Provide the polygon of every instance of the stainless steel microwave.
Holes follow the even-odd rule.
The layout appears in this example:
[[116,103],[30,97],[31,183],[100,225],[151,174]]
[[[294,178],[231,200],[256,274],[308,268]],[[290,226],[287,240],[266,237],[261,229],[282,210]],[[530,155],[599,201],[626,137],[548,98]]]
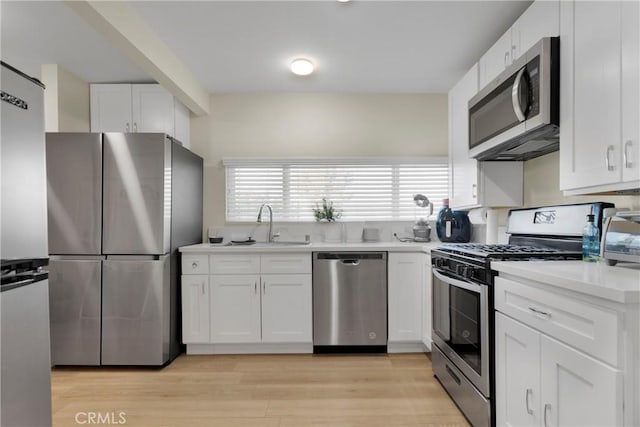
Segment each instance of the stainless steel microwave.
[[469,101],[469,156],[481,160],[526,160],[559,150],[559,37],[543,38]]

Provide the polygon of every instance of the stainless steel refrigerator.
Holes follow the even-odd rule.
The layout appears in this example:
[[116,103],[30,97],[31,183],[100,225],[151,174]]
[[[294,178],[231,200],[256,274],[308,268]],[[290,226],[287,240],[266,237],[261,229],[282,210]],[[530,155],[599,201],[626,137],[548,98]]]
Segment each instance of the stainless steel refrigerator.
[[50,273],[50,298],[52,361],[54,365],[164,365],[181,353],[178,246],[202,242],[202,159],[164,134],[148,133],[47,133],[46,137],[47,161]]
[[48,284],[46,271],[47,255],[46,183],[44,125],[44,86],[38,81],[2,62],[0,78],[0,129],[1,199],[0,254],[2,271],[0,293],[0,426],[50,426],[52,421],[51,398]]

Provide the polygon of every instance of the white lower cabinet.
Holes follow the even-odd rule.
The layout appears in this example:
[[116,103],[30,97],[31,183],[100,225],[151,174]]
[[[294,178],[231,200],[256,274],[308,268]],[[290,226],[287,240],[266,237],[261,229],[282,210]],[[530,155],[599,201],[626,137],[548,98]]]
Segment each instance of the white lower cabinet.
[[498,426],[530,426],[541,425],[540,374],[540,334],[536,331],[499,313],[496,313],[495,329],[496,337],[496,353],[495,357],[496,375],[496,414]]
[[622,425],[622,404],[623,400],[622,373],[568,346],[541,334],[541,394],[543,402],[542,414],[544,425],[557,426],[615,426]]
[[[304,351],[312,349],[312,312],[311,255],[289,254],[268,255],[246,254],[182,254],[182,261],[182,317],[183,341],[187,346],[187,353],[250,352]],[[304,344],[305,347],[286,347],[287,344]],[[264,346],[270,344],[284,345],[278,348]]]
[[210,291],[208,275],[183,275],[181,279],[182,315],[182,338],[184,343],[191,343],[208,342],[210,338],[210,331],[209,327],[210,323],[209,315],[210,311],[209,298]]
[[281,275],[271,274],[262,276],[262,342],[284,343],[289,342],[312,342],[312,297],[311,276],[307,274],[297,274]]
[[623,396],[622,372],[500,313],[496,313],[496,408],[497,426],[596,426],[621,425],[623,420],[622,408]]
[[423,257],[423,272],[422,285],[423,289],[422,302],[422,341],[427,351],[431,351],[432,339],[432,285],[431,262],[431,258],[428,254]]
[[261,341],[260,291],[259,287],[260,275],[211,275],[210,279],[211,291],[210,295],[211,337],[211,343],[256,343]]
[[[388,260],[388,336],[389,348],[395,343],[406,344],[416,344],[416,349],[421,351],[423,339],[423,312],[425,304],[430,306],[430,302],[425,301],[424,294],[425,266],[429,255],[421,253],[389,253]],[[411,350],[405,347],[401,350]],[[389,351],[395,351],[391,347]]]

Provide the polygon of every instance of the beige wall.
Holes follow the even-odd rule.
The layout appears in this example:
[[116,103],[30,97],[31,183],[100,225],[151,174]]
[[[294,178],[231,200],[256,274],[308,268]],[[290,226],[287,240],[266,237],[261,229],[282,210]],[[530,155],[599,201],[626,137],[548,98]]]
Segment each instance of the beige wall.
[[224,225],[225,176],[221,161],[223,157],[370,157],[447,156],[447,94],[300,94],[286,93],[282,94],[246,94],[212,95],[210,99],[211,115],[191,118],[191,149],[205,158],[204,208],[204,227]]
[[602,201],[615,203],[616,207],[625,207],[634,210],[640,210],[640,196],[621,196],[617,195],[611,196],[594,195],[584,196],[564,196],[559,189],[559,153],[555,152],[535,159],[530,160],[524,163],[524,196],[525,206],[540,206],[558,204],[579,203],[597,201]]
[[46,87],[45,94],[45,130],[49,132],[90,132],[90,105],[89,84],[65,69],[56,64],[44,64],[41,69],[41,78]]

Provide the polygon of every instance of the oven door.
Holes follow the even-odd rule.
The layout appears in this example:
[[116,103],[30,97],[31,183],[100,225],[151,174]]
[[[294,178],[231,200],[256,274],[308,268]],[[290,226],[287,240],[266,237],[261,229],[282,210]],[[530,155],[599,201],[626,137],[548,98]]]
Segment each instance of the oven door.
[[487,286],[449,276],[435,268],[431,271],[433,275],[433,340],[438,347],[475,386],[485,397],[490,397],[489,350],[489,311],[488,290]]

